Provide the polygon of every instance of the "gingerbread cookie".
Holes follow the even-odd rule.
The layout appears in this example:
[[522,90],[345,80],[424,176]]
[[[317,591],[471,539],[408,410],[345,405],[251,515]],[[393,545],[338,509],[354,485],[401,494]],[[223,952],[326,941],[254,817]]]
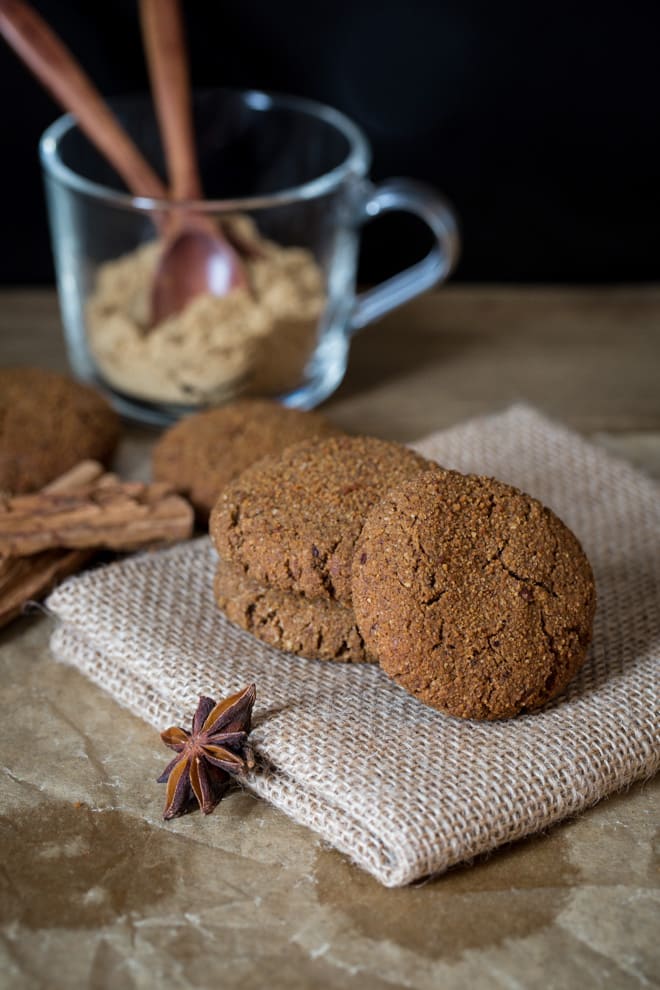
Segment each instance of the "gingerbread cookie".
[[258,399],[244,399],[185,418],[166,431],[154,448],[152,463],[154,478],[168,482],[189,498],[201,519],[206,519],[221,490],[247,467],[265,455],[278,452],[290,445],[312,437],[324,437],[343,433],[317,413],[286,408],[273,401]]
[[345,662],[364,662],[369,660],[365,652],[363,641],[357,629],[353,612],[348,608],[326,600],[309,600],[302,596],[276,590],[259,584],[246,577],[240,568],[221,560],[217,568],[214,586],[216,601],[231,621],[273,647],[309,658]]
[[338,602],[347,606],[351,603],[351,566],[354,547],[369,509],[390,489],[417,475],[431,463],[403,446],[369,437],[338,436],[321,441],[300,443],[249,468],[222,492],[211,514],[210,532],[220,556],[239,565],[248,577],[279,590]]
[[16,493],[37,490],[82,460],[90,458],[108,463],[119,437],[120,427],[118,416],[104,398],[92,389],[60,374],[32,367],[0,368],[0,490]]
[[353,603],[358,626],[369,652],[375,655],[386,673],[425,703],[458,717],[496,719],[537,708],[561,692],[583,663],[591,635],[595,604],[594,581],[590,565],[576,537],[552,512],[535,499],[496,480],[436,469],[419,476],[388,495],[369,515],[356,548],[353,567]]

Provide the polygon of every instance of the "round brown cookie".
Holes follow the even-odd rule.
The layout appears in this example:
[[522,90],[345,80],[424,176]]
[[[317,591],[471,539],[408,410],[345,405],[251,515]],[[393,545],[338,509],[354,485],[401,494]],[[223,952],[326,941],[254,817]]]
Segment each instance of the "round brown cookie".
[[278,452],[290,445],[312,437],[324,437],[343,433],[317,413],[286,408],[273,401],[258,399],[243,399],[227,405],[195,414],[180,421],[164,433],[154,448],[152,463],[154,477],[158,480],[169,482],[189,498],[201,519],[206,519],[221,490],[247,467],[265,455]]
[[120,427],[118,416],[102,396],[90,388],[62,375],[36,367],[0,368],[0,490],[16,493],[33,491],[40,488],[84,459],[90,458],[105,462],[111,457],[119,437]]
[[214,586],[216,601],[231,621],[273,647],[309,658],[345,662],[369,662],[351,609],[326,600],[311,601],[301,596],[268,588],[246,577],[238,566],[220,560],[217,568]]
[[538,707],[561,692],[583,662],[591,634],[595,605],[595,590],[591,567],[575,535],[548,509],[533,498],[496,480],[436,469],[389,493],[368,517],[356,549],[353,568],[353,601],[356,618],[367,648],[388,675],[427,704],[459,717],[497,719]]
[[424,458],[400,445],[368,437],[339,436],[316,442],[305,442],[289,448],[281,454],[263,460],[246,471],[221,493],[211,515],[210,531],[220,556],[241,565],[247,575],[260,583],[312,598],[332,599],[349,606],[351,601],[351,566],[354,547],[369,509],[391,488],[418,474],[431,465]]

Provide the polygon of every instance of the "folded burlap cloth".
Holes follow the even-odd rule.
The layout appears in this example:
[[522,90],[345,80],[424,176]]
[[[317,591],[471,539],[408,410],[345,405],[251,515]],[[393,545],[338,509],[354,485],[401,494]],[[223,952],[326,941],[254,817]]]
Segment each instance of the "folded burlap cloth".
[[401,885],[543,828],[654,771],[660,761],[658,722],[660,631],[660,504],[657,487],[630,467],[522,406],[447,430],[415,444],[417,450],[451,468],[493,475],[534,495],[553,508],[581,539],[595,571],[598,601],[594,641],[586,665],[564,694],[538,713],[492,724],[458,720],[426,707],[389,680],[375,665],[347,665],[307,660],[278,652],[229,624],[214,604],[212,587],[216,556],[206,537],[162,552],[134,557],[67,581],[47,602],[59,621],[51,642],[56,658],[79,668],[120,703],[161,729],[175,722],[188,726],[200,692],[218,698],[255,681],[258,691],[253,739],[263,765],[246,780],[249,788],[316,832],[389,887]]

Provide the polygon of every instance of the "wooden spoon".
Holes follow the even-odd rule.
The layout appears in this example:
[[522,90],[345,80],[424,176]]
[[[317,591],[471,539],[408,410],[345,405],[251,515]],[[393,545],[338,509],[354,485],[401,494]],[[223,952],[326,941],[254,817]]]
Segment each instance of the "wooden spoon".
[[133,194],[158,199],[166,199],[168,194],[165,186],[134,144],[84,71],[61,41],[41,17],[24,0],[0,0],[0,32],[8,43],[65,110],[73,114],[83,132],[119,174]]
[[[176,201],[200,200],[203,196],[195,148],[189,69],[179,0],[140,0],[141,23],[152,88],[167,163],[171,198]],[[170,229],[162,252],[152,288],[151,322],[152,326],[183,309],[194,296],[203,293],[223,296],[233,288],[247,285],[245,269],[237,253],[209,218],[184,208]]]

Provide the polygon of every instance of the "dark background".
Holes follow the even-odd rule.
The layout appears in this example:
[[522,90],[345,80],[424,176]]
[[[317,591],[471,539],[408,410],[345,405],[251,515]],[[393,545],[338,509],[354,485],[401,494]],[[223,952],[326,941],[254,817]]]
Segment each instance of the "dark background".
[[[467,2],[356,2],[187,0],[185,4],[195,84],[263,87],[312,97],[342,108],[364,128],[373,143],[375,179],[402,173],[432,182],[453,201],[461,219],[465,248],[457,277],[462,280],[604,282],[658,279],[660,262],[660,3],[627,4]],[[0,41],[0,88],[5,127],[2,154],[3,224],[12,241],[0,254],[0,282],[45,282],[53,279],[36,145],[41,131],[58,114],[52,101]],[[117,95],[147,88],[135,0],[39,0],[34,4],[63,37],[106,95]],[[425,234],[414,221],[391,218],[372,225],[363,250],[362,279],[373,280],[408,262],[425,249]]]

